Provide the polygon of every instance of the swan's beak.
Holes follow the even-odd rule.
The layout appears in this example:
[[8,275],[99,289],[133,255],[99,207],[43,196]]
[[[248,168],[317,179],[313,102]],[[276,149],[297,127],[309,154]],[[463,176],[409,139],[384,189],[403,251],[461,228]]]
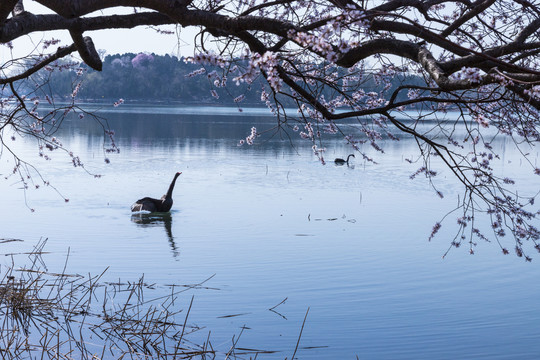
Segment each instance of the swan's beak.
[[183,173],[181,172],[177,172],[177,175],[181,175]]

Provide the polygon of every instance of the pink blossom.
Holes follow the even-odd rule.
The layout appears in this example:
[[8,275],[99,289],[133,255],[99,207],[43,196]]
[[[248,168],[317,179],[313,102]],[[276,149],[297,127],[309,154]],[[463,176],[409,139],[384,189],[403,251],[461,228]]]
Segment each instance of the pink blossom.
[[482,81],[482,77],[480,73],[480,70],[476,68],[475,68],[466,67],[462,68],[460,72],[456,74],[456,78],[463,80],[468,80],[472,83],[479,83]]
[[81,87],[81,83],[79,81],[75,87],[72,92],[71,97],[74,98],[76,97]]
[[206,70],[205,68],[200,68],[196,70],[189,73],[190,74],[185,75],[185,77],[192,77],[203,74],[207,71]]
[[480,114],[476,114],[473,119],[484,128],[488,128],[489,126],[489,122],[487,118],[484,115]]
[[255,127],[252,127],[251,130],[251,134],[248,136],[247,136],[245,140],[248,145],[253,145],[254,141],[257,136],[257,131]]
[[52,38],[51,40],[45,40],[43,43],[43,49],[47,49],[50,45],[51,46],[55,45],[61,42],[60,40]]
[[120,98],[120,99],[115,102],[114,102],[113,106],[116,107],[117,107],[122,104],[124,103],[124,99]]
[[145,69],[154,61],[154,57],[150,54],[142,53],[140,53],[134,57],[131,61],[133,68],[140,69]]
[[524,92],[529,95],[533,98],[536,99],[540,99],[540,85],[536,85],[529,89],[525,90]]
[[440,229],[441,227],[441,225],[438,221],[433,227],[433,228],[429,237],[428,241],[431,241],[436,234]]
[[188,61],[193,63],[200,64],[205,64],[217,66],[224,68],[228,63],[228,62],[224,60],[224,58],[212,51],[208,51],[210,52],[196,54],[196,55],[190,58],[188,58]]
[[245,98],[246,97],[242,94],[243,95],[240,95],[233,99],[234,102],[237,103],[242,102]]

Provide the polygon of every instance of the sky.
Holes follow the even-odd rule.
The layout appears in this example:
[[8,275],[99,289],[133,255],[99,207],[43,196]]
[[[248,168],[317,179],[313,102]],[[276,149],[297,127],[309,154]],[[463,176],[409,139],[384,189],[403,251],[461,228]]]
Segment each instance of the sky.
[[[194,28],[183,28],[172,26],[160,26],[159,29],[164,30],[175,31],[173,35],[161,34],[149,27],[142,26],[132,29],[112,29],[97,31],[85,32],[83,36],[90,36],[97,50],[105,50],[107,54],[113,54],[130,52],[134,53],[147,52],[162,55],[166,54],[178,56],[193,56],[193,39],[198,30]],[[62,41],[52,49],[54,50],[59,46],[71,45],[72,41],[67,30],[43,33],[35,33],[18,39],[13,42],[13,58],[22,57],[29,54],[36,48],[42,49],[40,42],[54,38]],[[51,13],[52,12],[34,1],[25,1],[25,10],[35,14]],[[9,59],[12,54],[6,46],[0,46],[0,55],[3,61]],[[116,8],[108,13],[132,13],[132,8]]]

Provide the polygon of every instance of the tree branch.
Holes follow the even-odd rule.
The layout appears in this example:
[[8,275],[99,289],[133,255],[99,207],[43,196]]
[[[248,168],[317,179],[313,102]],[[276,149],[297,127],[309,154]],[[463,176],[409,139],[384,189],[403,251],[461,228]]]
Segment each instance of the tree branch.
[[125,28],[132,28],[142,25],[161,25],[177,23],[166,15],[156,12],[142,12],[137,14],[121,15],[99,16],[87,18],[80,18],[68,19],[56,14],[52,15],[36,15],[28,13],[9,19],[2,25],[0,25],[0,43],[6,43],[22,36],[35,32],[41,31],[62,30],[75,28],[82,32],[95,30]]
[[114,7],[126,7],[147,8],[166,13],[173,11],[180,8],[184,8],[192,3],[193,0],[108,0],[72,0],[68,1],[62,0],[35,0],[39,3],[45,6],[66,18],[73,18],[82,16],[96,11]]
[[19,80],[27,78],[38,71],[54,61],[62,58],[77,50],[75,43],[67,47],[61,47],[57,49],[56,53],[50,56],[36,64],[22,73],[8,78],[0,79],[0,84],[12,83]]
[[414,61],[418,61],[418,54],[420,47],[420,45],[408,41],[382,38],[369,41],[358,46],[341,55],[336,63],[340,66],[346,67],[350,67],[356,64],[356,63],[373,55],[383,53],[396,55],[407,58]]
[[461,27],[463,24],[479,14],[491,6],[496,0],[478,0],[472,7],[469,12],[466,13],[459,18],[455,21],[451,25],[441,32],[441,37],[445,38],[457,29]]
[[14,17],[20,15],[25,12],[22,0],[18,0],[13,9],[13,15]]
[[1,24],[6,20],[9,15],[14,9],[15,5],[17,4],[18,0],[2,0],[0,3],[0,24]]
[[75,30],[70,30],[70,34],[72,38],[83,61],[88,65],[95,70],[100,71],[102,70],[102,62],[96,50],[92,40],[90,37],[84,37],[83,39],[82,32]]

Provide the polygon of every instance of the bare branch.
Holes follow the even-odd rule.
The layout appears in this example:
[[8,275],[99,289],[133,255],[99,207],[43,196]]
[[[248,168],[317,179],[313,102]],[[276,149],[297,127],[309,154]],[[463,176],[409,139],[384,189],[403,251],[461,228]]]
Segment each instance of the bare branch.
[[40,70],[52,62],[62,58],[77,50],[75,43],[67,47],[60,47],[56,52],[45,59],[34,65],[22,73],[17,75],[2,79],[0,79],[0,84],[5,84],[10,83],[27,78],[33,74]]

